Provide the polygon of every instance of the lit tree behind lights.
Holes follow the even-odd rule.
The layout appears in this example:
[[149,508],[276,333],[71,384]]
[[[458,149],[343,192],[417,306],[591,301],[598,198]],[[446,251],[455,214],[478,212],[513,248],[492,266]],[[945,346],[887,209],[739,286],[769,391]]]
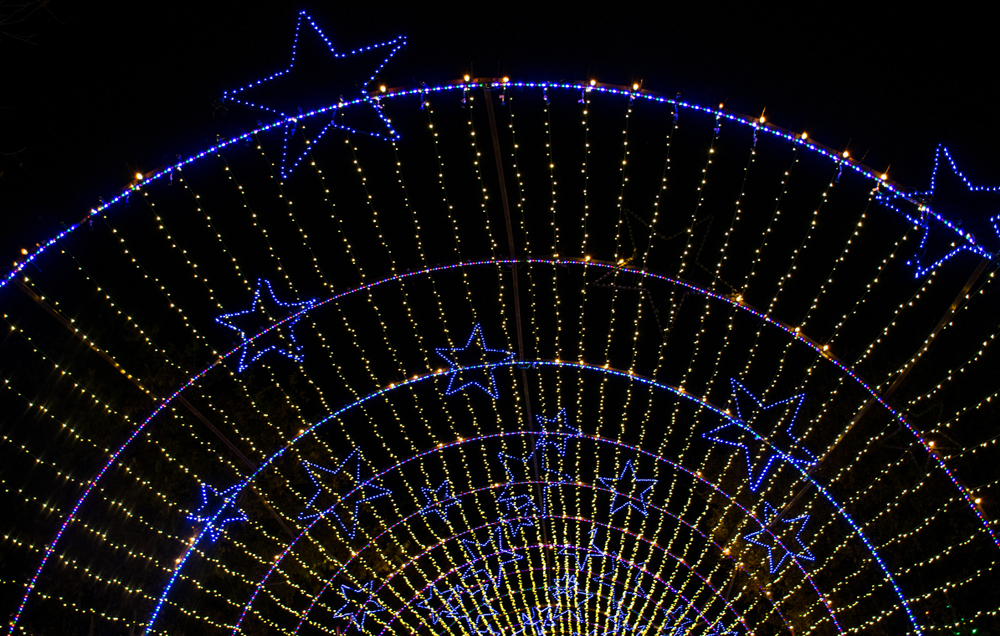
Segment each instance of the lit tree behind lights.
[[[269,122],[147,176],[19,264],[0,291],[9,334],[3,343],[5,488],[13,522],[4,528],[3,587],[12,600],[10,631],[97,630],[139,632],[557,634],[925,633],[989,628],[996,623],[996,529],[990,514],[997,452],[991,384],[994,264],[998,238],[967,233],[880,173],[772,123],[624,87],[466,78],[451,84],[397,89],[379,86],[377,74],[402,43],[395,40],[334,59],[370,61],[361,95],[310,94],[318,105],[297,109],[297,65],[227,95],[232,114]],[[301,16],[294,41],[339,55],[308,16]]]

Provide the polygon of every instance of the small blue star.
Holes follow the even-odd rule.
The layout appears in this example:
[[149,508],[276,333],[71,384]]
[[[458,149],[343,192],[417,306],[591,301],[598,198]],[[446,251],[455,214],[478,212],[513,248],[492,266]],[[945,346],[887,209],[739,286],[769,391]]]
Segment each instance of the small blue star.
[[498,586],[504,575],[504,566],[524,559],[523,555],[517,553],[505,546],[505,540],[503,534],[503,523],[491,529],[488,540],[481,542],[471,539],[462,539],[462,544],[471,559],[476,559],[480,555],[472,549],[477,547],[484,561],[493,557],[497,557],[496,576],[486,574],[493,585]]
[[450,486],[446,479],[438,487],[433,489],[425,487],[420,488],[427,501],[427,507],[433,507],[431,512],[436,514],[440,517],[442,522],[447,523],[447,510],[451,507],[458,505],[458,499],[454,497],[450,494]]
[[[588,534],[588,546],[567,546],[562,548],[557,552],[557,556],[573,556],[577,564],[577,571],[582,572],[587,569],[589,561],[592,556],[601,558],[607,555],[595,544],[600,527],[591,530]],[[582,552],[584,556],[582,560],[578,555],[577,552]]]
[[340,584],[340,593],[345,602],[335,613],[336,618],[349,618],[351,624],[355,626],[358,632],[364,632],[364,623],[369,615],[387,611],[386,607],[375,598],[373,591],[375,580],[371,580],[360,588],[356,588],[344,584]]
[[[216,318],[216,322],[237,332],[243,342],[238,371],[242,372],[262,356],[273,351],[298,362],[302,362],[301,345],[296,345],[294,327],[304,314],[304,310],[315,306],[316,300],[291,303],[283,303],[277,299],[268,280],[258,279],[250,309],[244,311],[224,314]],[[282,342],[282,335],[291,343],[291,347],[286,347]],[[294,315],[290,320],[284,320]]]
[[[449,363],[451,370],[449,374],[449,382],[445,394],[450,395],[471,385],[479,388],[495,399],[499,398],[493,373],[493,367],[513,360],[514,352],[487,348],[479,323],[474,328],[465,346],[461,348],[437,348],[435,352]],[[465,377],[477,377],[465,381]]]
[[[786,520],[782,519],[780,523],[787,525],[792,525],[801,522],[795,534],[795,540],[799,545],[801,552],[794,552],[778,540],[775,534],[767,532],[767,528],[771,525],[777,515],[777,511],[769,502],[765,502],[765,511],[763,516],[761,530],[745,535],[743,538],[752,543],[766,548],[768,552],[768,560],[770,572],[775,573],[790,553],[796,558],[813,561],[814,557],[807,547],[802,543],[801,534],[809,518],[807,513],[794,518]],[[775,552],[779,553],[780,557],[775,560]],[[753,539],[760,535],[760,539]]]
[[233,521],[247,521],[247,515],[232,505],[233,512],[227,516],[212,522],[217,513],[211,511],[212,505],[209,500],[209,490],[213,494],[215,499],[222,498],[224,501],[219,511],[220,512],[230,505],[229,498],[232,493],[238,492],[242,483],[233,486],[223,491],[218,491],[214,488],[206,484],[201,484],[201,504],[196,511],[187,516],[188,520],[197,523],[207,523],[207,532],[211,541],[215,542],[221,534],[224,525]]
[[[716,428],[703,434],[705,439],[738,448],[745,452],[748,471],[749,486],[752,491],[756,491],[774,463],[782,459],[794,465],[810,465],[816,461],[814,456],[804,448],[797,448],[798,440],[792,433],[799,410],[805,398],[804,394],[798,394],[766,406],[733,378],[731,382],[733,393],[733,402],[736,412],[735,418]],[[741,392],[755,403],[757,413],[761,414],[772,409],[791,409],[791,415],[782,435],[792,440],[785,453],[769,443],[761,436],[754,432],[741,412],[738,396]],[[793,454],[801,455],[796,458]]]
[[[337,52],[330,41],[312,19],[303,10],[299,15],[296,25],[291,58],[287,68],[242,87],[224,93],[224,100],[276,114],[284,118],[284,144],[280,172],[282,179],[287,179],[308,152],[325,134],[331,128],[339,128],[367,134],[377,138],[395,140],[400,137],[380,110],[380,97],[368,97],[369,86],[389,60],[406,44],[406,38],[401,36],[382,43],[362,47],[343,53]],[[310,86],[310,90],[295,90],[295,75],[296,58],[300,50],[299,36],[305,21],[336,61],[345,62],[350,58],[366,57],[374,54],[376,60],[381,58],[369,75],[360,85],[360,98],[380,121],[376,124],[378,131],[357,130],[349,126],[336,124],[332,119],[322,131],[305,142],[302,148],[290,151],[290,146],[299,129],[299,119],[320,109],[329,108],[336,100],[332,94],[319,92],[321,102],[315,99],[315,86]],[[253,95],[265,92],[263,99],[267,104],[261,103],[260,98]],[[323,85],[330,85],[329,79],[324,78]],[[370,123],[375,123],[374,118],[368,117]],[[332,114],[337,115],[336,109]]]
[[[391,495],[391,490],[373,483],[361,482],[361,466],[362,460],[359,452],[355,449],[341,463],[336,469],[327,469],[307,461],[302,462],[308,474],[316,487],[316,491],[307,503],[305,510],[297,516],[300,520],[321,517],[328,513],[332,514],[347,534],[349,538],[353,540],[356,534],[359,515],[361,506],[365,503],[384,496]],[[352,459],[355,463],[355,470],[354,479],[355,487],[348,496],[339,500],[337,504],[324,510],[318,509],[315,513],[306,514],[324,488],[315,471],[319,470],[336,476]],[[353,505],[353,515],[346,522],[342,516],[344,511],[338,513],[336,509],[339,505],[345,505],[350,501]]]
[[[638,477],[630,459],[629,459],[618,477],[597,477],[602,485],[612,491],[613,495],[613,499],[611,505],[610,514],[613,514],[626,507],[630,507],[645,516],[647,513],[647,503],[645,499],[646,493],[653,488],[657,481],[654,479],[642,479]],[[622,494],[625,491],[619,491],[614,482],[624,481],[626,473],[631,473],[631,480],[633,484],[645,483],[649,483],[638,495],[638,505],[633,501],[633,497]],[[617,506],[617,500],[620,495],[623,499],[623,503]]]

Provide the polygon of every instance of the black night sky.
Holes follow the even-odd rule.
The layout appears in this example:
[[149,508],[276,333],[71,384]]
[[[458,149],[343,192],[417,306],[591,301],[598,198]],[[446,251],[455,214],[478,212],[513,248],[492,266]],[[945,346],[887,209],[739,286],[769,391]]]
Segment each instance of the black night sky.
[[594,77],[609,83],[642,82],[644,88],[706,104],[722,102],[739,113],[761,114],[782,127],[809,131],[811,137],[831,147],[845,148],[912,189],[926,188],[936,143],[948,145],[971,180],[991,184],[1000,179],[990,168],[1000,133],[992,122],[989,74],[1000,56],[989,44],[989,24],[975,11],[895,12],[883,5],[831,5],[825,10],[771,10],[749,5],[634,3],[409,3],[374,1],[359,3],[271,3],[250,7],[242,2],[144,4],[113,2],[87,6],[55,0],[8,33],[31,38],[29,44],[8,36],[0,40],[4,78],[0,101],[0,151],[4,152],[0,188],[0,250],[6,263],[21,249],[58,231],[59,223],[76,221],[103,196],[113,195],[138,171],[148,171],[236,129],[227,117],[213,116],[213,102],[226,90],[284,67],[288,59],[297,11],[306,9],[339,47],[350,48],[404,34],[410,43],[385,69],[383,80],[396,86],[455,79],[468,71],[481,77],[507,75],[522,79],[575,79]]

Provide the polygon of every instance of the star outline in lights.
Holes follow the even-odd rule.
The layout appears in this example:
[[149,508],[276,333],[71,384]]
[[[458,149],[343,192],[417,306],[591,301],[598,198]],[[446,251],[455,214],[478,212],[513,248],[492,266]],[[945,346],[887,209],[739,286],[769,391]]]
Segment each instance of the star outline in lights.
[[[451,488],[450,484],[447,480],[443,480],[436,488],[430,488],[421,486],[421,490],[427,502],[425,508],[431,508],[431,513],[438,515],[443,523],[448,523],[447,516],[447,512],[449,508],[459,505],[456,497],[451,494]],[[444,496],[440,498],[439,493],[444,489]]]
[[[358,632],[364,632],[364,624],[368,616],[376,613],[388,611],[386,607],[376,599],[373,593],[374,579],[364,584],[359,588],[344,584],[340,584],[340,594],[345,602],[334,614],[334,618],[348,618],[350,623],[355,626]],[[364,601],[360,602],[349,598],[349,595],[364,595]],[[343,611],[350,606],[357,608],[352,611]],[[373,605],[375,609],[368,608]]]
[[[217,517],[223,514],[224,510],[230,506],[229,498],[234,491],[238,493],[243,483],[236,484],[221,492],[207,484],[201,482],[200,487],[201,505],[193,512],[187,515],[187,519],[193,523],[200,523],[205,524],[207,534],[213,543],[222,535],[224,525],[233,521],[248,521],[246,513],[233,506],[234,513],[230,516],[213,521]],[[203,511],[211,507],[209,500],[209,490],[217,497],[221,497],[224,501],[221,507],[214,513],[202,514]]]
[[[614,514],[629,506],[644,516],[648,514],[648,503],[644,497],[657,483],[657,479],[639,478],[631,460],[628,460],[618,477],[598,477],[598,481],[606,488],[612,492],[613,496],[609,514]],[[631,472],[633,483],[651,483],[638,494],[639,506],[634,501],[634,497],[625,495],[616,488],[611,482],[617,482],[625,479],[626,472]],[[624,498],[624,503],[616,506],[619,497]]]
[[[313,519],[331,514],[351,540],[355,538],[357,530],[357,523],[362,505],[368,502],[391,494],[391,490],[370,481],[361,481],[361,469],[362,457],[358,450],[354,450],[334,469],[327,469],[306,460],[302,462],[316,489],[303,511],[298,516],[299,520]],[[354,487],[343,497],[337,496],[337,502],[328,508],[307,515],[308,511],[324,488],[313,469],[317,469],[333,476],[341,472],[351,460],[355,461]],[[338,506],[348,507],[353,503],[353,513],[350,523],[345,523],[343,517],[344,511],[337,513]],[[375,492],[366,495],[364,489],[371,489]]]
[[[592,529],[588,534],[589,538],[588,546],[564,546],[559,549],[556,556],[573,556],[576,562],[577,572],[582,572],[586,570],[591,557],[603,558],[608,555],[596,545],[597,534],[601,528],[597,527]],[[583,552],[584,557],[582,561],[576,552]]]
[[[811,515],[803,514],[791,519],[777,519],[783,524],[790,525],[802,521],[795,534],[795,540],[802,549],[801,553],[793,551],[778,539],[775,532],[768,532],[768,528],[774,523],[778,516],[777,511],[769,502],[765,502],[765,508],[760,530],[743,536],[745,540],[767,549],[769,569],[770,573],[774,574],[789,555],[793,558],[814,561],[815,557],[801,539],[801,535]],[[774,556],[774,550],[784,550],[780,557],[775,563]],[[763,541],[752,538],[764,534]],[[772,541],[779,545],[773,545],[769,542]]]
[[[504,566],[508,564],[523,560],[524,556],[505,546],[505,541],[503,533],[504,523],[490,529],[489,538],[482,542],[472,539],[461,539],[463,548],[472,560],[479,558],[485,563],[488,558],[498,557],[496,577],[492,576],[489,564],[476,572],[484,572],[491,584],[498,589],[504,575]],[[471,546],[481,549],[478,556]],[[483,548],[491,549],[495,552],[486,553]],[[504,560],[503,554],[511,557]]]
[[[400,139],[400,135],[393,128],[387,117],[381,112],[380,97],[369,98],[368,91],[370,85],[386,65],[407,42],[407,37],[401,35],[384,42],[361,47],[339,54],[330,40],[306,11],[300,11],[295,25],[291,56],[288,66],[282,70],[238,88],[223,92],[223,102],[230,102],[273,113],[284,118],[282,125],[284,135],[282,161],[279,169],[282,179],[289,178],[310,148],[318,142],[331,127],[393,141]],[[334,123],[333,119],[311,140],[306,142],[307,146],[293,162],[288,160],[289,141],[296,132],[299,118],[334,108],[327,104],[322,108],[303,114],[300,107],[296,114],[289,114],[280,109],[246,99],[246,93],[253,93],[254,89],[291,75],[294,70],[303,22],[307,22],[312,31],[320,38],[333,58],[340,59],[358,56],[380,49],[389,49],[388,53],[365,80],[361,83],[360,90],[361,95],[357,102],[369,105],[385,126],[386,132],[365,131]]]
[[[295,327],[306,311],[316,305],[317,299],[288,303],[278,300],[269,281],[260,277],[255,288],[253,300],[249,309],[220,315],[214,321],[239,333],[241,353],[237,371],[241,373],[264,355],[272,351],[299,363],[303,361],[302,345],[296,344]],[[256,316],[258,310],[264,313],[272,324],[251,337],[247,337],[247,332],[238,324],[239,316]],[[262,341],[270,334],[280,338],[282,330],[286,331],[291,344],[291,348],[274,345],[262,346]],[[280,318],[275,318],[267,308],[267,304],[288,310],[288,314]],[[266,303],[264,299],[269,297],[270,301]],[[262,293],[266,287],[267,294]]]
[[[731,378],[732,400],[736,413],[735,418],[727,417],[725,423],[703,434],[702,437],[710,441],[734,447],[745,453],[748,472],[748,483],[751,491],[755,493],[777,459],[782,459],[793,465],[809,466],[815,463],[816,457],[806,449],[798,446],[799,442],[792,432],[805,397],[803,392],[765,406],[762,402],[734,378]],[[780,451],[752,429],[741,413],[738,396],[741,392],[754,402],[759,413],[787,405],[795,405],[784,432],[794,441],[792,447],[786,452]],[[734,429],[742,436],[745,432],[752,438],[756,451],[752,452],[750,446],[742,441],[735,441],[719,436],[730,434]],[[798,451],[807,456],[805,459],[796,458],[791,454]],[[755,466],[760,466],[763,461],[763,465],[755,476]],[[763,459],[756,459],[763,454]]]
[[[509,362],[514,359],[515,354],[511,351],[487,348],[482,332],[481,325],[477,323],[474,327],[465,346],[460,348],[439,347],[435,349],[439,356],[449,363],[450,369],[448,373],[449,381],[445,395],[451,395],[469,386],[477,386],[495,400],[499,397],[492,369],[497,366]],[[475,340],[482,353],[482,357],[480,363],[476,365],[468,365],[469,369],[464,367],[456,354],[468,350]],[[481,370],[488,379],[488,387],[474,380],[467,381],[455,386],[457,378],[464,372],[471,372]],[[502,354],[502,358],[489,362],[487,354]],[[450,356],[443,352],[451,352]]]

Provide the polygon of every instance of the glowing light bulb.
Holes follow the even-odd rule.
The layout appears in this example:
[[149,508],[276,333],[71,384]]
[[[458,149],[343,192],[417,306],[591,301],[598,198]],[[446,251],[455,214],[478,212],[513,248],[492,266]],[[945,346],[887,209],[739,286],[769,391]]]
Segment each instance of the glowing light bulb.
[[502,78],[502,82],[504,83],[508,83],[509,81],[509,77],[506,76]]
[[842,154],[843,158],[849,158],[849,152],[845,150]]
[[801,135],[801,138],[804,140],[808,138],[808,134],[805,132],[804,131]]
[[596,80],[592,80],[594,79],[590,80],[590,86],[595,86],[596,84]]
[[384,93],[385,91],[386,93],[386,86],[382,85],[380,87],[380,91]]
[[469,80],[470,82],[470,75],[464,75],[464,81],[468,82]]
[[142,180],[143,178],[143,177],[142,173],[137,172],[135,175],[135,179],[138,180]]
[[633,91],[637,91],[639,89],[639,85],[638,83],[634,83],[633,86]]

